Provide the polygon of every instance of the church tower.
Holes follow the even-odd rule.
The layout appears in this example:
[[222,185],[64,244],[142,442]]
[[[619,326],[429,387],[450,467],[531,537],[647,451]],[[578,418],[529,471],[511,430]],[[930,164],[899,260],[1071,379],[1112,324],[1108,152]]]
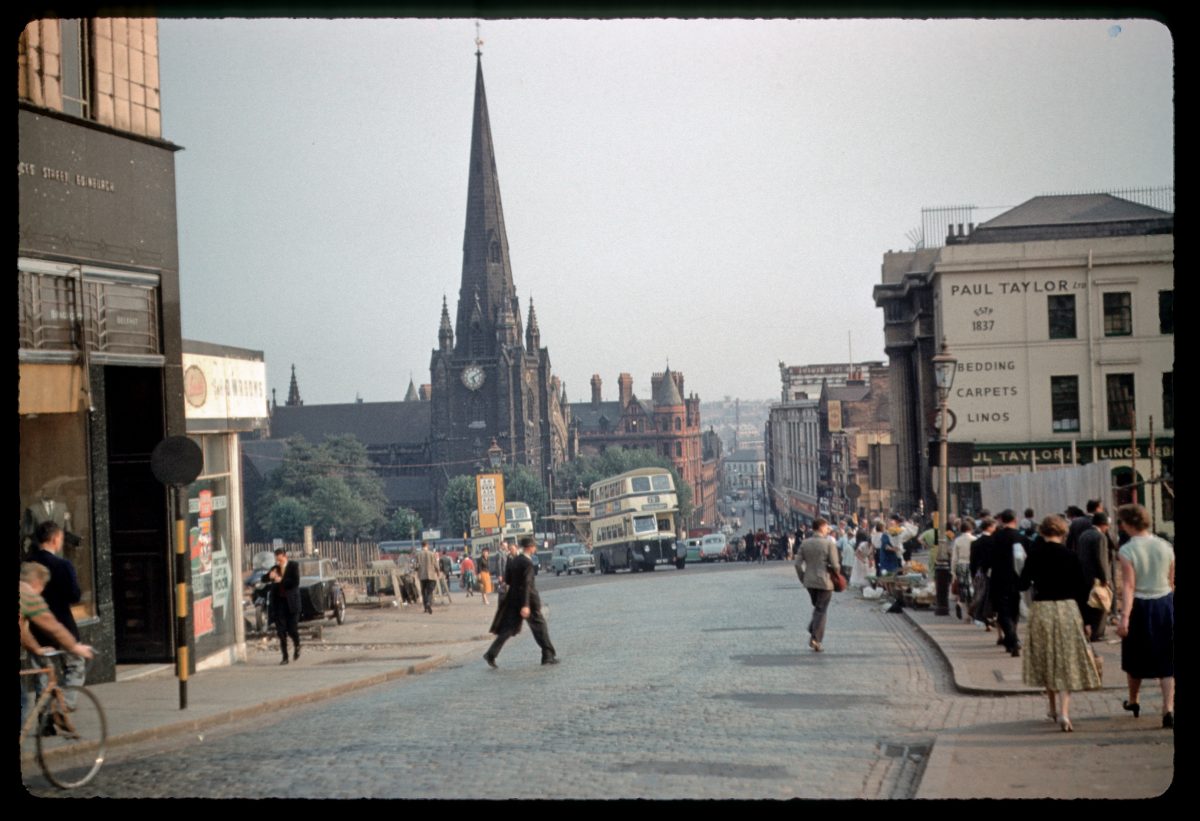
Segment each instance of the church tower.
[[438,346],[431,355],[431,447],[435,504],[439,504],[447,481],[456,475],[473,474],[485,461],[493,438],[504,454],[505,464],[527,466],[548,485],[554,467],[567,452],[567,431],[558,391],[552,388],[549,352],[540,346],[540,334],[531,305],[528,333],[523,329],[521,312],[513,280],[480,55],[477,49],[473,118],[461,278],[453,329],[445,301],[438,333]]

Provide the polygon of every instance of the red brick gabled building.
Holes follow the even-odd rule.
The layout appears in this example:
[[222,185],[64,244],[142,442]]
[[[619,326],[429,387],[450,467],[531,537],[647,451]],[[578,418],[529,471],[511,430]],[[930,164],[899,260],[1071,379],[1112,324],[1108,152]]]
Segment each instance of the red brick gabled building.
[[651,401],[640,400],[633,392],[633,379],[629,373],[621,373],[618,378],[618,400],[605,402],[602,398],[602,379],[597,373],[591,377],[591,401],[570,404],[571,415],[578,434],[580,453],[597,453],[614,446],[635,449],[650,449],[669,459],[682,479],[692,487],[695,512],[687,528],[711,527],[716,523],[720,446],[707,440],[701,429],[700,398],[694,394],[685,398],[683,373],[668,369],[651,376]]

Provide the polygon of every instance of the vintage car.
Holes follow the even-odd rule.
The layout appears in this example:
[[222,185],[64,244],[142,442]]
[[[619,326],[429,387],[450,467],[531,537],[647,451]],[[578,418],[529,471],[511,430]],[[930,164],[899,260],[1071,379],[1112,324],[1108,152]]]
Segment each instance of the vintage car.
[[300,566],[301,622],[332,617],[340,624],[344,623],[346,606],[345,595],[335,573],[335,560],[327,558],[306,558],[297,560]]
[[556,575],[576,573],[581,574],[586,570],[591,573],[595,572],[594,558],[585,545],[578,543],[566,543],[554,546],[552,561]]
[[699,560],[702,562],[727,561],[731,560],[730,550],[726,536],[718,533],[706,535],[700,538],[698,549]]

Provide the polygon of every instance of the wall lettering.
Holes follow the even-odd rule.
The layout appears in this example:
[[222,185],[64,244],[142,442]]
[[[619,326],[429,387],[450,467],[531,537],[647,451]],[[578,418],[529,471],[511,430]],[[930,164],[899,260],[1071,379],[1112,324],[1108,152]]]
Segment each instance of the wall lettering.
[[115,184],[110,180],[79,173],[75,173],[46,166],[38,167],[35,163],[18,162],[18,176],[39,176],[44,179],[58,181],[63,183],[105,192],[115,193]]

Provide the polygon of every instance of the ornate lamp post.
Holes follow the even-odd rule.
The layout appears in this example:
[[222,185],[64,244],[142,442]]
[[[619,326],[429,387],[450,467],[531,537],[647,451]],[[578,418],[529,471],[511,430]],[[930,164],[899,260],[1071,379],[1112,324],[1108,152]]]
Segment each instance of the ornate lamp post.
[[[939,480],[937,526],[939,538],[947,529],[948,497],[948,475],[947,400],[954,378],[957,361],[950,353],[944,337],[939,351],[932,359],[938,395],[939,425]],[[949,550],[943,549],[939,551],[935,567],[936,600],[935,615],[949,615],[950,559]]]
[[495,437],[493,437],[490,446],[487,451],[488,460],[490,467],[494,470],[499,470],[502,466],[504,454],[502,449],[497,444]]

